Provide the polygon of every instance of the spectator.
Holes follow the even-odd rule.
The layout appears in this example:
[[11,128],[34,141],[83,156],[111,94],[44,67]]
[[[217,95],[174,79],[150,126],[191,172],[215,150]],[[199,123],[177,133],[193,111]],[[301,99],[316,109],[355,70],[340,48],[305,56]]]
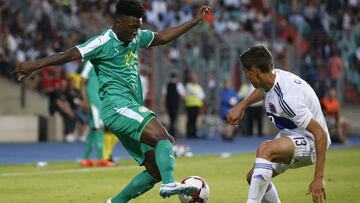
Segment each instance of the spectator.
[[75,137],[74,132],[75,132],[76,122],[75,113],[71,107],[71,105],[68,100],[67,97],[68,84],[66,80],[61,80],[61,83],[60,90],[57,90],[53,95],[53,99],[55,106],[55,111],[60,113],[61,116],[63,120],[64,126],[64,133],[65,137],[64,137],[66,142],[71,142],[75,141]]
[[[329,46],[329,42],[336,39],[336,48],[342,51],[340,55],[348,58],[348,54],[352,56],[351,61],[343,61],[343,68],[340,72],[344,72],[345,81],[356,88],[357,97],[360,89],[359,77],[360,63],[360,51],[356,51],[356,41],[359,37],[358,4],[356,0],[348,1],[276,1],[276,6],[269,9],[270,1],[228,0],[217,1],[212,0],[207,3],[212,4],[214,14],[207,15],[203,24],[194,29],[192,34],[183,36],[176,41],[176,49],[172,49],[171,54],[162,58],[164,66],[192,66],[199,67],[204,63],[207,71],[213,71],[217,63],[217,50],[219,50],[220,68],[233,66],[236,51],[240,51],[254,44],[255,40],[267,42],[271,40],[278,42],[286,41],[290,35],[293,41],[282,44],[274,43],[272,49],[281,51],[276,57],[275,63],[286,62],[290,71],[297,72],[294,68],[298,69],[303,77],[313,86],[319,86],[318,81],[325,80],[326,84],[330,83],[327,78],[331,73],[335,78],[338,67],[336,64],[329,69],[325,62],[329,60],[329,52],[334,48]],[[114,13],[116,1],[105,1],[101,3],[84,1],[0,1],[0,71],[0,75],[11,79],[10,70],[17,62],[27,59],[34,59],[55,53],[73,46],[87,37],[92,36],[111,24],[109,20]],[[192,17],[194,8],[198,6],[200,1],[177,1],[157,0],[155,1],[144,1],[146,12],[143,26],[147,28],[174,26]],[[218,42],[233,42],[225,31],[230,29],[234,30],[231,34],[238,43],[228,43],[234,47],[227,50]],[[298,49],[290,51],[286,48],[292,42]],[[282,15],[275,18],[269,18],[274,12]],[[305,58],[304,52],[310,51],[315,52]],[[319,74],[322,69],[326,69],[326,77]],[[338,89],[339,100],[343,99],[342,91]],[[73,69],[77,66],[67,64],[69,69]],[[221,73],[229,71],[228,69],[222,69]],[[333,84],[337,83],[338,79],[333,79]],[[169,50],[166,46],[161,52]],[[164,57],[165,53],[156,53]],[[172,65],[169,60],[176,61]],[[199,43],[194,38],[201,39]],[[300,59],[294,61],[294,56]],[[294,25],[297,29],[292,29]],[[290,66],[290,62],[295,64]],[[347,64],[348,68],[344,71]]]
[[232,87],[231,81],[225,80],[223,86],[223,87],[220,91],[220,100],[221,104],[220,111],[220,116],[223,122],[224,130],[223,128],[222,136],[223,140],[228,141],[232,141],[234,136],[234,129],[227,121],[227,112],[239,102],[236,94],[236,90]]
[[169,125],[168,130],[171,135],[175,137],[179,136],[178,135],[176,127],[176,123],[179,111],[181,99],[185,94],[185,89],[183,85],[180,81],[176,73],[175,74],[174,72],[170,74],[170,78],[166,86],[163,86],[162,90],[162,94],[165,98],[165,105],[169,118]]
[[330,73],[331,85],[332,88],[338,88],[338,84],[341,74],[342,76],[343,66],[343,62],[337,51],[333,51],[330,59],[329,60],[328,65]]
[[82,108],[80,92],[74,87],[74,82],[70,79],[68,83],[68,88],[66,92],[66,97],[71,108],[74,113],[75,118],[78,125],[78,131],[77,136],[79,137],[73,137],[75,138],[68,137],[68,142],[71,142],[76,140],[77,139],[84,141],[86,140],[86,136],[85,134],[87,130],[88,126],[88,120]]
[[[246,122],[245,120],[246,126],[246,135],[251,136],[253,135],[253,131],[254,123],[255,121],[257,125],[257,135],[259,136],[263,136],[263,130],[262,132],[263,126],[263,107],[262,102],[258,102],[253,104],[246,109],[245,114]],[[255,89],[249,82],[246,82],[242,84],[238,93],[238,97],[242,99],[244,99],[250,95]]]
[[322,99],[321,102],[324,109],[325,119],[329,128],[330,135],[332,142],[345,144],[348,142],[346,136],[346,130],[348,125],[345,120],[345,119],[340,116],[340,107],[338,99],[336,97],[336,90],[334,89],[330,89],[328,95],[329,96]]
[[11,64],[12,66],[11,62],[10,57],[8,57],[4,49],[0,48],[0,76],[7,77],[5,78],[10,78],[10,74]]
[[197,127],[196,125],[198,116],[200,112],[200,108],[201,108],[203,104],[203,100],[205,99],[205,94],[202,88],[198,82],[196,75],[192,74],[190,74],[190,79],[188,83],[186,84],[185,89],[185,104],[187,112],[187,121],[186,128],[187,138],[191,138],[194,139],[198,137],[196,135],[197,131]]

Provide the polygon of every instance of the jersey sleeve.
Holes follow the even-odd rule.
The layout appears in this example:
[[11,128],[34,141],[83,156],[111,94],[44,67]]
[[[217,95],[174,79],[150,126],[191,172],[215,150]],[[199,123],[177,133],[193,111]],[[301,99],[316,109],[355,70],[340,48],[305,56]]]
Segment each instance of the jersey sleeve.
[[150,46],[155,36],[155,33],[151,31],[147,30],[140,30],[140,40],[139,42],[140,48],[146,48]]
[[93,66],[90,62],[91,61],[88,61],[84,63],[84,66],[81,72],[81,77],[84,78],[88,79],[89,77],[89,76],[91,69]]
[[104,45],[110,40],[109,31],[108,31],[103,34],[92,38],[86,41],[85,43],[77,45],[76,47],[80,52],[84,60],[94,60],[99,59],[105,56],[106,54],[103,48],[104,48]]
[[288,102],[287,109],[292,112],[294,116],[290,119],[300,128],[306,128],[310,121],[313,117],[313,115],[310,110],[300,98],[293,98],[291,99],[287,99]]

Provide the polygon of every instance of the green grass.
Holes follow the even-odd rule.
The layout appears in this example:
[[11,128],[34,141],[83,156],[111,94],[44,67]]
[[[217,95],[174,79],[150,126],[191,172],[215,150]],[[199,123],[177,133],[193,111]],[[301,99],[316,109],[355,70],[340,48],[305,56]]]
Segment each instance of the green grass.
[[[51,163],[45,168],[35,168],[33,164],[19,165],[0,165],[0,203],[86,203],[91,202],[100,203],[120,191],[134,175],[140,172],[142,168],[136,166],[134,161],[128,160],[122,160],[119,167],[113,168],[103,168],[83,169],[79,167],[77,163]],[[237,203],[246,201],[248,186],[244,178],[254,159],[254,154],[237,154],[223,160],[217,156],[201,156],[190,158],[177,158],[175,174],[178,180],[190,175],[198,175],[206,179],[210,187],[210,203]],[[347,150],[331,150],[328,154],[325,173],[326,181],[327,202],[348,203],[360,202],[360,149],[349,149]],[[297,169],[289,170],[284,174],[273,179],[283,203],[298,203],[311,202],[311,197],[306,194],[308,186],[312,179],[314,166]],[[139,203],[174,203],[179,202],[176,196],[169,199],[161,199],[158,193],[159,183],[151,191],[130,202]]]

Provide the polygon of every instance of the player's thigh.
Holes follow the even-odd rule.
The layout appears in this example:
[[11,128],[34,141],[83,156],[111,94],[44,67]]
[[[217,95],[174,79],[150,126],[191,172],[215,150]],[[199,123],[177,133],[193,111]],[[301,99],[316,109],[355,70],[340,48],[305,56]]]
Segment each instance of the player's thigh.
[[169,135],[167,131],[159,121],[159,120],[155,118],[148,122],[149,123],[145,126],[141,136],[141,142],[151,146],[154,147],[155,147],[158,141],[161,140],[167,139],[173,143],[174,142],[174,138],[170,135]]
[[150,121],[156,118],[155,114],[150,110],[143,106],[142,105],[126,101],[124,102],[119,102],[119,104],[114,107],[110,109],[102,109],[101,113],[104,115],[104,123],[107,128],[113,133],[121,139],[120,137],[128,137],[136,141],[140,142],[140,138],[142,133]]
[[149,150],[154,149],[150,146],[140,142],[142,132],[151,120],[155,119],[155,114],[151,111],[144,107],[138,104],[126,103],[121,103],[112,109],[107,109],[107,111],[102,110],[103,114],[101,115],[107,115],[104,119],[104,123],[107,128],[114,134],[118,137],[124,147],[133,158],[137,161],[139,165],[142,165],[145,159],[145,152]]
[[305,166],[312,165],[316,160],[315,144],[312,138],[308,136],[304,135],[293,135],[288,137],[293,143],[295,148],[294,151],[291,161],[287,164],[281,163],[275,163],[273,164],[273,168],[278,174],[285,172],[287,169],[304,167]]
[[282,163],[290,163],[294,153],[295,147],[293,142],[290,138],[286,137],[281,137],[273,140],[267,141],[266,141],[261,144],[260,145],[257,152],[257,157],[267,159],[273,162]]

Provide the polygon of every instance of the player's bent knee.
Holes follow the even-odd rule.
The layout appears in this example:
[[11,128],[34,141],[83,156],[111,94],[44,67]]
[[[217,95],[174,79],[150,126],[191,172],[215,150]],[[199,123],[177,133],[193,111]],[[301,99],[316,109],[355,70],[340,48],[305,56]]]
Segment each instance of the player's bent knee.
[[158,132],[157,137],[157,141],[163,140],[167,140],[166,139],[170,141],[172,140],[169,139],[170,135],[165,131],[160,131],[162,132]]
[[266,141],[262,143],[261,143],[258,149],[257,156],[258,157],[266,159],[271,161],[272,157],[271,158],[272,154],[272,146],[270,142]]
[[165,131],[166,132],[163,132],[159,133],[157,138],[157,142],[161,140],[169,140],[173,145],[175,141],[173,137],[174,136],[172,136]]

